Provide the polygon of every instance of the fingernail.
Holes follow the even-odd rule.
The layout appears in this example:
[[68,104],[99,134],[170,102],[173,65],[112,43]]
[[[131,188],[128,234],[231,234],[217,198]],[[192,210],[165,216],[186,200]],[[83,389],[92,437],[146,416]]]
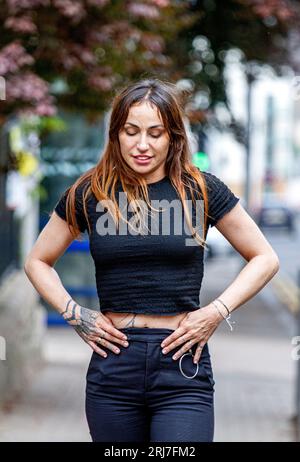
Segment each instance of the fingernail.
[[161,344],[161,347],[164,347],[165,345],[165,343],[163,341]]
[[129,345],[128,342],[124,342],[123,345],[127,347]]

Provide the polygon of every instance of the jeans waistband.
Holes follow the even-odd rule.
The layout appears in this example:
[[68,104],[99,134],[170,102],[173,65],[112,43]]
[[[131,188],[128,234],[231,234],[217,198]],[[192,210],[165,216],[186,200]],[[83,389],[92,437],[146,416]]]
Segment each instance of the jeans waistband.
[[[161,342],[165,338],[171,335],[175,330],[171,329],[163,328],[154,328],[136,327],[131,328],[123,328],[117,329],[124,333],[125,333],[129,341],[131,340],[135,341],[148,342]],[[205,356],[209,355],[208,343],[205,343],[202,350],[201,355]],[[196,351],[196,345],[194,344],[192,348]]]
[[148,342],[159,342],[171,334],[176,330],[164,328],[158,328],[136,327],[128,328],[120,328],[119,330],[125,334],[129,340]]

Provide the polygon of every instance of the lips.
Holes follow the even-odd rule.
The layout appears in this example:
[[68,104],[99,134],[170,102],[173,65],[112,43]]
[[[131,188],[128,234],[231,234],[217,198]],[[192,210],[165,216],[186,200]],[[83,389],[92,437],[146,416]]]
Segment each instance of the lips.
[[134,160],[134,162],[138,165],[144,166],[150,164],[150,162],[152,158],[152,156],[140,155],[136,155],[138,156],[133,156]]
[[139,156],[134,156],[135,159],[144,160],[151,159],[152,156],[138,155]]

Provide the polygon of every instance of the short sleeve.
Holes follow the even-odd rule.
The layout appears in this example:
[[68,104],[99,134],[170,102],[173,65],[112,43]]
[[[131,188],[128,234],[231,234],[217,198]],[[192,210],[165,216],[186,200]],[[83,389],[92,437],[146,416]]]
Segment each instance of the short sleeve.
[[[88,225],[84,214],[83,205],[83,201],[82,197],[83,189],[81,185],[76,189],[75,198],[75,202],[76,218],[79,228],[82,233],[87,229],[88,229]],[[61,196],[54,208],[54,212],[55,211],[59,217],[67,221],[66,212],[66,205],[68,193],[70,188],[68,188]]]
[[218,221],[236,205],[240,199],[230,189],[227,185],[216,176],[208,172],[202,172],[206,181],[208,197],[209,207],[209,212],[208,223],[211,227],[216,225]]

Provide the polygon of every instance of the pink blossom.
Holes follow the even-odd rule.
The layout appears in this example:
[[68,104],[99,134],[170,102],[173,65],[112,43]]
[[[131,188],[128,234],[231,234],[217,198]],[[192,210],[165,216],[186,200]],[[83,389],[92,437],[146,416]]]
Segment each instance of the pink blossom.
[[163,50],[164,46],[164,42],[162,38],[160,36],[149,33],[144,33],[142,36],[141,40],[141,44],[149,51],[153,52],[154,53],[161,53]]
[[101,7],[103,7],[108,4],[110,0],[87,0],[87,3],[92,6]]
[[97,63],[97,59],[94,53],[86,47],[73,43],[68,48],[64,48],[59,51],[58,55],[58,59],[66,70],[70,70],[75,68],[79,68],[83,65],[94,65]]
[[86,14],[86,12],[84,8],[82,3],[78,0],[77,1],[69,0],[53,0],[54,6],[60,11],[62,15],[69,17],[75,21],[79,22]]
[[36,75],[30,72],[27,72],[20,75],[14,75],[8,78],[6,82],[6,95],[8,102],[13,101],[20,100],[30,102],[35,102],[42,100],[48,96],[49,84]]
[[35,106],[26,106],[18,110],[17,111],[18,115],[23,116],[37,115],[42,116],[51,116],[56,115],[57,111],[56,107],[51,104],[45,100]]
[[0,51],[0,75],[4,76],[8,73],[12,73],[15,72],[23,66],[25,65],[29,65],[33,64],[34,60],[32,56],[27,53],[24,48],[19,42],[20,41],[16,41],[11,43],[5,47]]
[[164,8],[170,5],[170,1],[168,0],[151,0],[151,4],[152,3],[155,5],[160,8]]
[[286,0],[263,0],[265,1],[257,0],[247,0],[248,5],[253,7],[254,12],[259,16],[266,18],[270,16],[275,16],[279,19],[284,21],[292,18],[296,13],[294,8],[290,2]]
[[99,75],[90,75],[87,80],[88,84],[94,88],[99,91],[109,91],[112,89],[112,85],[113,83],[110,78]]
[[45,99],[45,100],[40,102],[34,107],[33,108],[34,113],[40,116],[52,116],[56,114],[58,112],[57,111],[56,107],[52,105],[50,100]]
[[25,16],[25,15],[21,17],[11,17],[7,18],[4,24],[4,27],[14,30],[15,32],[28,33],[33,33],[37,31],[37,27],[36,26],[33,22],[31,17],[29,16]]
[[40,6],[47,6],[50,4],[50,0],[6,0],[9,10],[10,13],[15,13],[23,9],[32,9],[36,8]]
[[139,3],[135,2],[133,2],[128,5],[128,12],[133,15],[138,17],[142,17],[146,19],[156,19],[160,17],[160,15],[159,11],[156,7],[152,5]]

